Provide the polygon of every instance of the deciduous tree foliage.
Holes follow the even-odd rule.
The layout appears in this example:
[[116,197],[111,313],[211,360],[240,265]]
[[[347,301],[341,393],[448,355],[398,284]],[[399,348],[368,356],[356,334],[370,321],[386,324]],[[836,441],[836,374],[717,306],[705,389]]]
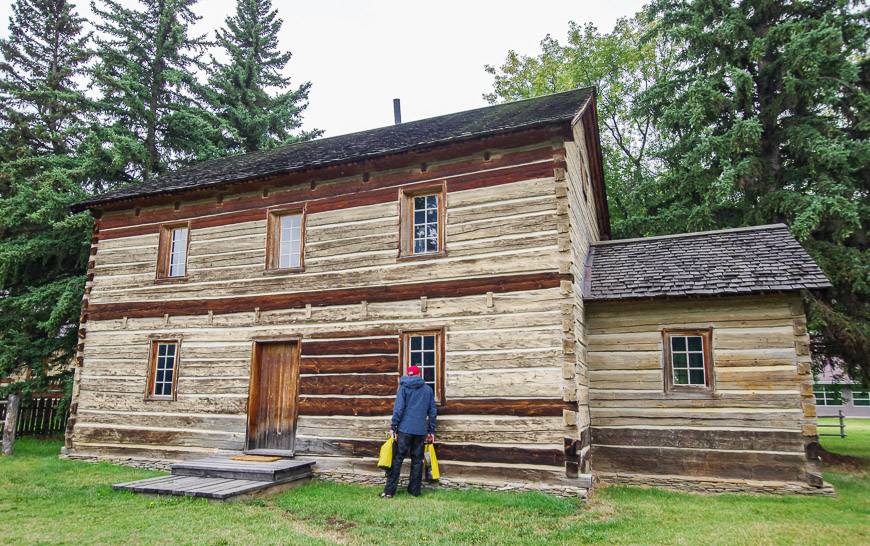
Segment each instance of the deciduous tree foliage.
[[283,24],[270,0],[238,0],[235,15],[226,19],[224,28],[217,31],[216,42],[228,59],[225,63],[213,59],[207,95],[211,104],[229,135],[229,145],[232,150],[252,152],[318,136],[320,131],[301,132],[302,114],[306,107],[311,83],[307,81],[294,90],[291,85],[291,79],[283,73],[292,53],[280,51],[278,35]]
[[504,63],[499,67],[487,66],[486,70],[493,76],[493,91],[483,97],[491,103],[520,99],[592,85],[596,87],[603,156],[608,187],[612,228],[616,235],[622,237],[637,235],[636,218],[645,214],[647,195],[639,189],[661,171],[662,165],[652,153],[657,147],[659,135],[649,112],[634,108],[639,95],[660,79],[667,79],[674,67],[674,60],[665,42],[653,40],[642,41],[646,26],[642,15],[635,18],[618,20],[612,32],[603,34],[592,24],[580,25],[570,21],[566,46],[549,36],[542,40],[540,53],[534,56],[524,56],[510,50]]
[[13,7],[9,39],[0,40],[0,210],[0,377],[19,373],[25,380],[14,386],[23,393],[46,386],[48,376],[68,367],[77,342],[77,327],[91,225],[88,215],[70,215],[68,206],[86,195],[81,186],[87,175],[87,166],[77,155],[87,129],[88,101],[74,80],[89,59],[83,22],[69,2],[58,0],[17,0]]
[[662,134],[660,156],[667,166],[649,189],[658,199],[639,222],[639,231],[648,234],[785,222],[829,276],[835,288],[824,296],[808,295],[807,303],[821,356],[839,357],[855,378],[870,377],[870,263],[867,247],[870,177],[870,112],[867,11],[848,0],[785,1],[755,0],[655,0],[649,13],[656,21],[651,37],[664,37],[674,45],[680,67],[667,79],[660,79],[642,95],[642,106],[652,114]]

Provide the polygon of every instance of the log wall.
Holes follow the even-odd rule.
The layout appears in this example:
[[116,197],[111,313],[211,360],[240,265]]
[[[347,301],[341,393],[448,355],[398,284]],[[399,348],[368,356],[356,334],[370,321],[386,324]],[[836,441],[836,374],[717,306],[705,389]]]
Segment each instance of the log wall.
[[564,245],[570,260],[569,271],[572,281],[569,286],[572,299],[571,313],[566,318],[566,347],[569,353],[563,373],[565,399],[573,402],[571,407],[565,410],[564,418],[568,433],[566,437],[566,469],[569,475],[589,472],[590,438],[590,422],[587,347],[584,304],[582,298],[586,259],[590,243],[600,240],[599,219],[595,207],[589,146],[586,135],[588,126],[592,121],[590,110],[572,127],[573,139],[565,142],[563,152],[563,168],[556,170],[557,184],[567,206],[567,224]]
[[[799,295],[756,295],[731,298],[691,298],[663,301],[631,302],[587,302],[587,324],[593,471],[611,476],[623,473],[757,480],[794,481],[822,485],[816,469],[808,462],[805,447],[816,440],[810,366],[803,309]],[[662,332],[664,328],[712,328],[713,393],[684,393],[664,391]]]
[[[574,328],[578,300],[574,291],[569,207],[579,219],[590,214],[575,210],[586,203],[569,197],[563,129],[497,141],[507,147],[482,148],[472,156],[452,157],[351,178],[258,186],[257,190],[105,212],[97,224],[89,294],[83,314],[86,334],[78,369],[75,425],[70,428],[67,442],[72,454],[181,459],[220,449],[243,449],[252,342],[265,337],[300,336],[302,345],[297,452],[342,457],[373,457],[387,429],[399,373],[399,337],[401,331],[444,328],[445,338],[446,403],[439,408],[439,456],[447,461],[529,469],[564,476],[566,455],[577,455],[581,433],[570,416],[580,415],[573,372],[576,366]],[[399,230],[398,189],[436,180],[446,184],[446,257],[405,261],[398,256]],[[271,206],[306,204],[305,271],[298,273],[265,272],[266,214]],[[174,401],[144,400],[150,337],[180,339],[177,397]],[[186,220],[191,224],[187,280],[163,283],[155,279],[159,225]],[[575,147],[568,150],[575,166],[582,157]]]

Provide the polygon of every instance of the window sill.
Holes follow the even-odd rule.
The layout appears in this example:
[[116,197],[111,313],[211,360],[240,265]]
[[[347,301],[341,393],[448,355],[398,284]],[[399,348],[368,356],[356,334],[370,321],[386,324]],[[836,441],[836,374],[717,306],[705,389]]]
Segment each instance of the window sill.
[[306,269],[303,267],[298,267],[294,268],[272,268],[264,269],[262,272],[263,275],[277,275],[299,273],[303,273]]
[[176,401],[176,396],[146,396],[144,399],[145,402]]
[[187,275],[179,277],[158,277],[154,280],[156,284],[161,284],[182,283],[187,282],[189,279]]
[[420,260],[422,261],[442,258],[447,256],[447,250],[442,250],[444,251],[437,252],[417,254],[413,254],[399,255],[397,259],[399,261],[411,261]]
[[672,386],[667,390],[665,392],[665,396],[674,399],[701,399],[718,398],[717,394],[712,387],[685,387],[681,386],[677,387]]

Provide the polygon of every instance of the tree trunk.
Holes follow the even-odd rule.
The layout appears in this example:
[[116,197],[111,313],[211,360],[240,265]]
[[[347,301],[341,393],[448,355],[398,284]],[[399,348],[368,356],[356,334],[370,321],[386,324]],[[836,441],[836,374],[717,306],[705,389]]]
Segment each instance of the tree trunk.
[[2,451],[0,455],[7,456],[12,455],[15,438],[16,429],[21,399],[19,395],[11,394],[8,399],[7,404],[5,421],[2,438]]

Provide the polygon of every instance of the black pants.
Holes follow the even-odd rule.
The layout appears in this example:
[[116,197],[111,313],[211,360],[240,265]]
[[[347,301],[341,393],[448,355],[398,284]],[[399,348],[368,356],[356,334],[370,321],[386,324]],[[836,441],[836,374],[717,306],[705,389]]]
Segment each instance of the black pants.
[[413,435],[400,432],[394,445],[392,463],[384,490],[385,494],[394,495],[398,485],[403,461],[410,451],[411,465],[408,492],[417,497],[421,492],[425,435]]

